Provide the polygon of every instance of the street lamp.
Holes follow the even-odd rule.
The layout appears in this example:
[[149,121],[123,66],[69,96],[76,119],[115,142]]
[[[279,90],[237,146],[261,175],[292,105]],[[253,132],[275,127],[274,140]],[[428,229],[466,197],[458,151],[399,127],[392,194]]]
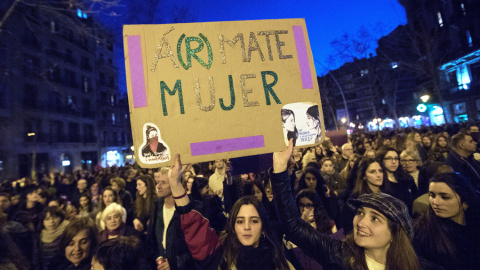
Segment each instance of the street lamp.
[[419,98],[425,103],[429,100],[430,96],[428,95],[424,95]]
[[341,121],[344,125],[346,123],[346,119],[344,116],[342,119],[341,117]]
[[36,137],[34,132],[30,132],[32,133],[27,133],[28,138],[29,137],[33,137],[34,141],[34,148],[32,154],[32,161],[31,178],[33,180],[35,180],[36,176]]

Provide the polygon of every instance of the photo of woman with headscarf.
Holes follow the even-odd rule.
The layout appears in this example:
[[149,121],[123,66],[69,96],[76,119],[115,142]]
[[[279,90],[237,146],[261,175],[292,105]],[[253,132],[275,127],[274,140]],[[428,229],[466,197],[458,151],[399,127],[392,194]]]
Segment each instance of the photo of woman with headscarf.
[[286,132],[286,140],[288,141],[291,139],[295,139],[293,140],[294,146],[299,134],[297,129],[296,126],[295,120],[295,116],[293,111],[289,109],[282,109],[281,111],[281,115],[284,129]]
[[158,140],[159,136],[159,133],[156,127],[151,126],[147,126],[146,135],[147,142],[143,148],[142,149],[142,156],[145,157],[155,156],[162,155],[163,153],[167,148]]

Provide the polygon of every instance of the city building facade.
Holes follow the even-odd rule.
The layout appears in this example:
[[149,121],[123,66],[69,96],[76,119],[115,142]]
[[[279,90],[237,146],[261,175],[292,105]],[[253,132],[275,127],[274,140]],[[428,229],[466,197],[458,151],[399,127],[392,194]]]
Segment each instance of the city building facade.
[[[61,6],[49,7],[46,0],[44,7],[30,6],[20,3],[16,4],[0,29],[0,179],[30,176],[32,171],[38,175],[51,172],[69,173],[81,169],[89,169],[105,160],[108,151],[118,151],[127,148],[127,139],[128,133],[125,129],[128,120],[127,109],[121,107],[117,79],[118,70],[113,64],[113,36],[78,6]],[[2,1],[0,14],[5,14],[15,1]],[[118,156],[115,164],[119,165],[123,164],[123,157]]]

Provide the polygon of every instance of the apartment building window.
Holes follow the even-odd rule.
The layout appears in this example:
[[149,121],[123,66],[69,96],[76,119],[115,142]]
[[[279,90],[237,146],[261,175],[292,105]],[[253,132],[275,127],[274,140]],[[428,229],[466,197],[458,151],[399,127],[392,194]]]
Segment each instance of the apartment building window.
[[480,82],[480,62],[478,62],[470,65],[470,69],[471,73],[472,81],[477,81],[477,84],[479,80]]
[[60,68],[55,64],[49,63],[48,66],[49,66],[47,74],[47,79],[50,81],[55,82],[59,82],[61,81],[60,72]]
[[71,87],[76,88],[77,86],[76,76],[75,72],[71,71],[72,70],[65,69],[64,74],[65,72],[65,84]]
[[88,77],[84,76],[82,76],[82,91],[86,93],[90,92],[90,79]]
[[472,47],[473,45],[473,43],[471,35],[470,30],[467,29],[466,32],[467,42],[469,47]]
[[106,78],[104,73],[102,72],[100,72],[99,75],[99,81],[100,85],[105,85],[106,83]]
[[115,96],[113,95],[111,95],[110,98],[111,105],[112,107],[115,106]]
[[22,102],[24,107],[27,108],[37,108],[38,106],[37,102],[38,96],[38,91],[36,87],[32,85],[26,85]]
[[84,134],[85,142],[86,142],[90,143],[95,142],[94,128],[93,125],[87,124],[85,124],[84,127]]
[[79,125],[76,123],[69,123],[68,126],[69,138],[69,142],[79,142],[80,135],[79,132]]
[[57,27],[57,23],[54,21],[50,21],[50,32],[52,33],[56,33],[58,31]]
[[59,93],[53,91],[48,93],[48,111],[53,112],[60,112],[62,107],[61,104],[61,97]]
[[466,12],[464,3],[462,3],[460,4],[463,14],[463,16],[466,16]]
[[81,68],[85,70],[91,70],[90,62],[88,58],[84,56],[82,56],[81,59]]
[[112,125],[116,125],[116,123],[115,114],[113,113],[111,113]]
[[36,58],[32,56],[26,55],[24,55],[23,73],[26,75],[32,75],[38,72],[39,67],[40,65],[40,61]]
[[368,75],[368,69],[363,69],[362,71],[361,69],[360,75],[363,76]]
[[458,86],[457,75],[457,74],[456,70],[451,70],[453,71],[448,72],[447,77],[449,84],[450,87],[454,87]]
[[65,53],[65,55],[66,61],[74,65],[76,65],[77,61],[76,61],[74,56],[73,55],[72,50],[68,48],[66,48]]
[[440,27],[443,27],[444,23],[443,24],[443,20],[441,12],[439,12],[441,11],[437,12],[437,16],[438,22]]
[[7,84],[3,79],[0,79],[0,108],[6,108],[7,106]]
[[65,141],[64,134],[64,129],[63,131],[64,126],[63,122],[59,121],[52,121],[50,126],[50,130],[51,136],[55,143],[56,142],[61,142]]

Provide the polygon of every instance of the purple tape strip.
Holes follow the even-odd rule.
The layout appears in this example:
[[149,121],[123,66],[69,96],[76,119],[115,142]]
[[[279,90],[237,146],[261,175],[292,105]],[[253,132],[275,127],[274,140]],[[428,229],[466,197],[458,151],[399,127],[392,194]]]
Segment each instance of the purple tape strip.
[[134,36],[127,36],[128,48],[128,54],[130,66],[130,70],[134,108],[139,108],[147,106],[147,102],[145,82],[141,43],[141,38],[138,34]]
[[244,150],[248,149],[259,148],[265,147],[264,138],[263,134],[258,136],[245,137],[237,138],[220,140],[203,142],[193,143],[190,144],[191,150],[191,156],[195,156],[212,154],[221,153],[232,151]]
[[312,78],[307,49],[304,36],[303,27],[301,26],[292,26],[296,47],[298,58],[299,65],[302,81],[303,89],[313,89],[313,83]]

